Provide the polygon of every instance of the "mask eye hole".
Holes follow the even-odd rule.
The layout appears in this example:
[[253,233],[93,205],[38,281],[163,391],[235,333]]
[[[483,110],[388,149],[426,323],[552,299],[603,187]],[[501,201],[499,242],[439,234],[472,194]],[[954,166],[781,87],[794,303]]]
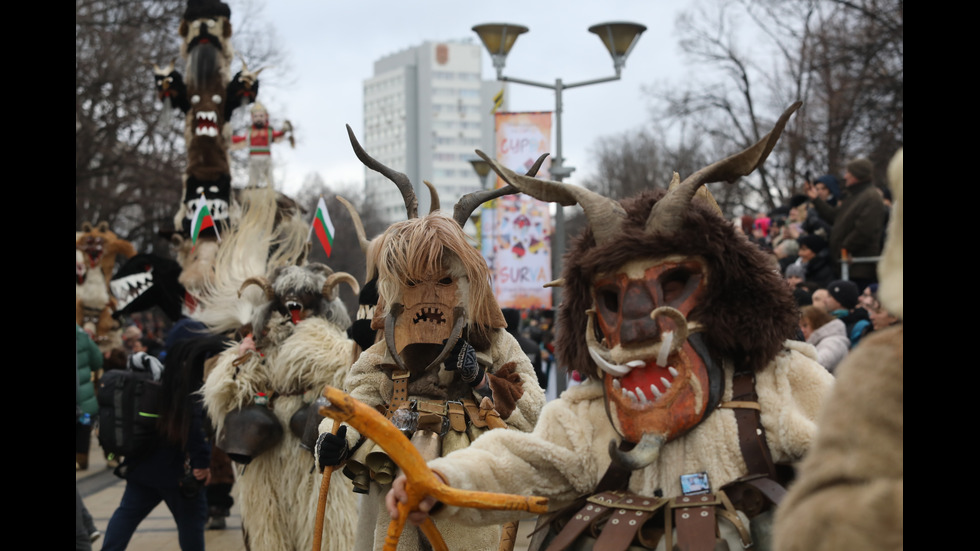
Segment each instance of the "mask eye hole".
[[701,273],[690,269],[686,267],[679,267],[663,274],[660,278],[660,283],[663,293],[663,299],[665,304],[675,307],[684,301],[694,291],[701,279]]
[[611,312],[617,312],[619,309],[619,294],[618,289],[612,288],[599,289],[599,300],[602,305],[604,310]]

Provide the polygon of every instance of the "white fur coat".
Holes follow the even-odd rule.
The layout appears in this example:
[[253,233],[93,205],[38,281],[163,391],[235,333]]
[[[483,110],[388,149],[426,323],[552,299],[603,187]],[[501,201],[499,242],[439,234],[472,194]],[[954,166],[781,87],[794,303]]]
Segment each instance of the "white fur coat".
[[[610,441],[619,439],[609,421],[604,406],[602,385],[597,381],[591,381],[569,389],[545,407],[533,433],[528,434],[512,431],[490,432],[465,449],[431,462],[430,466],[457,488],[548,497],[550,510],[557,510],[593,490],[611,462],[607,447]],[[788,340],[785,349],[766,369],[756,374],[756,388],[761,408],[761,418],[775,462],[792,462],[803,456],[815,434],[815,415],[833,380],[832,376],[816,362],[813,347]],[[658,460],[649,466],[632,474],[628,488],[639,495],[653,495],[657,489],[666,497],[682,495],[679,478],[683,474],[707,472],[712,488],[718,488],[748,473],[738,443],[738,433],[733,409],[717,409],[690,432],[666,444]],[[474,525],[497,524],[513,519],[521,513],[486,511],[446,507],[435,518]],[[724,400],[731,400],[733,369],[726,364]]]
[[[219,432],[228,412],[251,403],[256,392],[280,393],[270,401],[270,408],[284,427],[284,438],[278,445],[255,458],[244,468],[236,483],[246,544],[253,551],[306,551],[312,548],[316,508],[322,476],[314,470],[313,455],[299,446],[299,440],[289,429],[290,418],[298,409],[311,403],[327,384],[338,386],[345,376],[353,344],[340,329],[325,320],[312,318],[300,322],[280,346],[264,351],[264,359],[254,355],[238,367],[233,363],[239,355],[237,344],[222,354],[202,389],[209,414]],[[338,472],[333,473],[327,503],[323,550],[346,551],[353,549],[354,528],[356,521],[356,498],[351,490],[350,481]]]

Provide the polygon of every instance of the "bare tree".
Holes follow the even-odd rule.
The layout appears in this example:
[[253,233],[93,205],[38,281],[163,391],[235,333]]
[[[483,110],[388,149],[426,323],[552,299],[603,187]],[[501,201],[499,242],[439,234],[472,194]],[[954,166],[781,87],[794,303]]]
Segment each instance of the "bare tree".
[[162,245],[154,239],[157,230],[167,225],[179,200],[181,171],[184,157],[182,131],[174,120],[168,127],[162,127],[159,107],[155,103],[150,67],[143,57],[159,51],[163,58],[176,58],[179,44],[175,38],[178,21],[184,6],[180,1],[76,0],[76,229],[84,222],[106,221],[116,233],[133,242],[139,250],[152,251]]
[[[186,165],[186,150],[184,142],[184,118],[168,111],[155,96],[151,62],[163,66],[175,60],[180,70],[178,24],[187,4],[186,0],[76,0],[76,230],[85,221],[92,223],[107,221],[114,232],[134,243],[138,250],[168,256],[170,247],[158,232],[173,229],[173,216],[181,201],[182,175]],[[261,3],[245,2],[235,5],[233,43],[240,56],[251,69],[272,64],[276,69],[264,72],[262,78],[286,76],[288,65],[276,45],[275,35],[261,19]]]
[[651,90],[657,119],[682,121],[703,137],[703,151],[710,158],[720,158],[755,143],[789,103],[801,98],[805,104],[785,129],[782,139],[764,167],[735,190],[722,192],[730,197],[719,201],[726,213],[776,208],[797,191],[805,174],[840,173],[846,161],[855,156],[868,156],[882,174],[889,158],[903,142],[903,8],[901,0],[711,0],[682,15],[678,21],[681,47],[691,62],[692,73],[684,85]]

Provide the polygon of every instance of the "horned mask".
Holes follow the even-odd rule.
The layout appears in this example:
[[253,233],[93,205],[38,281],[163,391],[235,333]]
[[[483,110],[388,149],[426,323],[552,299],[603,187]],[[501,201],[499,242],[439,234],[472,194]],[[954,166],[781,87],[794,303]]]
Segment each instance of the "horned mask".
[[[703,184],[723,181],[732,182],[758,168],[770,153],[791,114],[800,106],[798,102],[782,114],[774,129],[751,148],[702,169],[681,182],[676,173],[667,192],[647,192],[619,203],[578,186],[532,179],[515,174],[478,151],[507,182],[538,199],[583,206],[590,228],[567,254],[564,267],[565,297],[560,314],[559,353],[568,366],[602,381],[608,418],[624,442],[637,445],[629,452],[621,451],[615,442],[609,443],[612,459],[633,470],[653,463],[664,443],[690,431],[717,405],[723,389],[722,358],[732,359],[749,369],[768,362],[791,333],[794,321],[792,300],[761,252],[730,226]],[[759,304],[743,306],[748,296]]]
[[[462,335],[479,351],[488,348],[492,329],[505,328],[506,323],[493,295],[490,283],[490,272],[482,256],[468,241],[461,227],[478,205],[495,198],[518,190],[511,186],[464,195],[455,206],[452,218],[435,210],[422,218],[418,216],[418,203],[412,186],[406,175],[393,170],[370,157],[359,144],[348,126],[350,140],[357,156],[366,166],[386,176],[398,186],[405,202],[408,220],[390,225],[368,260],[378,269],[379,305],[375,312],[375,329],[385,328],[385,340],[389,353],[400,368],[415,371],[427,370],[441,363]],[[535,173],[544,159],[543,155],[532,168],[530,174]],[[368,249],[362,236],[362,248]]]

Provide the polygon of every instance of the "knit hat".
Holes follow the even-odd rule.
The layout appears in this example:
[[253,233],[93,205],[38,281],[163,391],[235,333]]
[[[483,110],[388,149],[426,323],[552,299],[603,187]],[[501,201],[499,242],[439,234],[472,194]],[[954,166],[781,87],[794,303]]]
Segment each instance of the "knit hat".
[[794,277],[805,278],[805,270],[802,265],[793,263],[786,267],[784,276],[787,278]]
[[[830,174],[826,174],[817,178],[814,183],[822,183],[827,187],[833,197],[840,197],[840,186],[836,177]],[[870,170],[869,172],[868,179],[870,179]],[[852,175],[858,176],[857,175],[852,172]]]
[[806,247],[815,253],[819,253],[827,248],[828,242],[823,238],[814,234],[808,234],[799,237],[797,240],[801,247],[805,246]]
[[843,280],[837,280],[830,283],[827,288],[829,294],[844,308],[850,310],[856,307],[858,301],[859,293],[857,285],[851,281]]
[[846,169],[850,174],[860,182],[870,181],[872,179],[873,169],[873,165],[869,159],[865,158],[860,158],[851,161],[847,164]]

